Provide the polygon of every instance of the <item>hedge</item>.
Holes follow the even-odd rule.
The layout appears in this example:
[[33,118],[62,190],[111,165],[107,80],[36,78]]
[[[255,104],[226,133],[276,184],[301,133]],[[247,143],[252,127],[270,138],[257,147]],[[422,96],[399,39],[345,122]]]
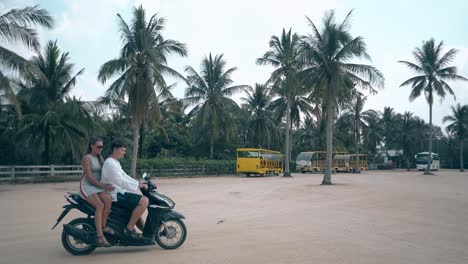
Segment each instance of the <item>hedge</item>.
[[[153,176],[180,176],[203,175],[213,175],[236,174],[236,160],[212,160],[188,158],[153,158],[151,159],[139,159],[137,162],[137,172],[138,176],[145,172],[149,173]],[[128,159],[121,163],[125,170],[129,171],[130,167],[130,162]]]

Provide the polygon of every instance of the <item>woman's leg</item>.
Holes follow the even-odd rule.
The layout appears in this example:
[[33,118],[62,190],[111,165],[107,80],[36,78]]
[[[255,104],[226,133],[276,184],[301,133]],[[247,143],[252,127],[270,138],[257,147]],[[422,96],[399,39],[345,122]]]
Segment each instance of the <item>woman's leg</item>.
[[112,204],[112,198],[110,194],[106,192],[103,192],[99,193],[99,196],[104,205],[103,213],[102,218],[102,226],[105,227],[106,227],[107,223],[107,220],[111,210]]
[[95,209],[95,213],[94,217],[96,232],[98,237],[104,237],[102,229],[102,218],[103,214],[104,204],[98,194],[93,194],[86,197],[86,201],[92,205]]

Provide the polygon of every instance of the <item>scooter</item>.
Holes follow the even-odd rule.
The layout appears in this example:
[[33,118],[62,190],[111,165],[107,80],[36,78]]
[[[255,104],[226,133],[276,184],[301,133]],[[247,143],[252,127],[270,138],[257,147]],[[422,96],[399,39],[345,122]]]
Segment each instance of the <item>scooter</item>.
[[[104,233],[106,238],[112,246],[151,246],[157,244],[164,249],[175,249],[181,246],[185,241],[187,234],[187,229],[182,219],[186,219],[183,215],[173,210],[175,203],[173,200],[157,191],[157,186],[150,178],[147,173],[143,173],[143,178],[148,186],[147,190],[141,188],[142,194],[149,198],[148,213],[141,239],[132,238],[124,235],[123,230],[126,226],[132,212],[127,209],[119,207],[114,203],[106,225],[115,230],[115,234],[110,234]],[[65,197],[69,204],[63,206],[64,210],[58,218],[56,224],[51,228],[54,229],[60,222],[72,209],[76,209],[88,216],[85,218],[77,218],[64,225],[61,237],[62,243],[65,249],[70,253],[74,255],[85,255],[91,253],[98,247],[96,244],[96,231],[94,221],[94,208],[84,199],[78,194],[69,192]]]

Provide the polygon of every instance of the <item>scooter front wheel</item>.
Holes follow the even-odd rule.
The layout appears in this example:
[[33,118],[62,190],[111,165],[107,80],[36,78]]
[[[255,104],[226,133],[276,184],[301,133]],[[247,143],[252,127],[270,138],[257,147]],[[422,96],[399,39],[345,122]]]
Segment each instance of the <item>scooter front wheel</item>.
[[174,218],[161,223],[155,235],[155,239],[158,245],[165,249],[175,249],[181,246],[184,242],[186,238],[187,234],[187,230],[185,225],[181,219]]
[[[85,255],[89,254],[96,249],[95,245],[88,244],[82,241],[76,239],[68,234],[64,231],[62,231],[62,235],[61,239],[64,247],[68,252],[74,255]],[[76,228],[84,230],[90,232],[95,232],[95,227],[93,219],[83,218],[79,218],[71,221],[72,222],[68,223]]]

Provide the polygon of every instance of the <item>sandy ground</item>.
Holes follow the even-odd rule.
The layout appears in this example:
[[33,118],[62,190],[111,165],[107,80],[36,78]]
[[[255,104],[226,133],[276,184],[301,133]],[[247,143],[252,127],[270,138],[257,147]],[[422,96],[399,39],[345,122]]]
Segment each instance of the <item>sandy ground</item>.
[[[313,263],[468,263],[468,173],[444,170],[433,176],[422,176],[421,172],[391,171],[372,171],[361,174],[341,174],[333,175],[334,186],[320,186],[322,175],[296,174],[292,178],[274,177],[256,178],[234,177],[218,177],[171,179],[155,179],[161,191],[177,201],[176,209],[187,217],[188,236],[184,245],[177,250],[169,251],[156,247],[139,247],[98,249],[88,256],[72,256],[64,250],[60,242],[61,226],[51,232],[50,228],[58,216],[65,201],[62,195],[67,191],[77,191],[78,182],[40,184],[0,185],[0,263],[48,263],[52,264],[95,263]],[[70,221],[81,213],[67,215],[65,222]]]

